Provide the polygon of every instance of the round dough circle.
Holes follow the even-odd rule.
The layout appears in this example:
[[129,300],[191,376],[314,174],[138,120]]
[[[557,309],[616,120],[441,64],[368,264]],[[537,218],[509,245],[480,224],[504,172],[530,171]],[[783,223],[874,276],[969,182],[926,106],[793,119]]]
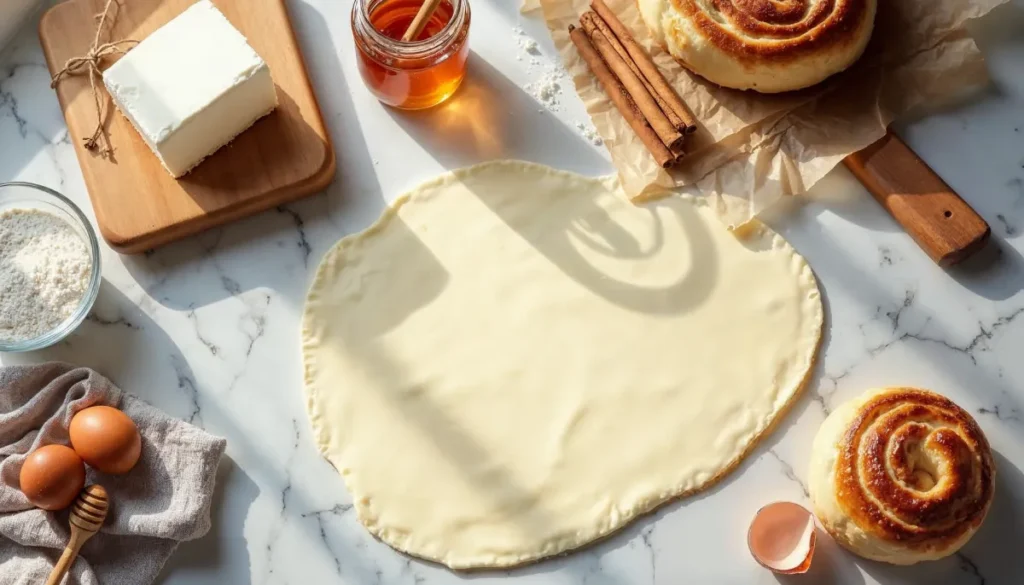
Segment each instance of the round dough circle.
[[613,179],[591,179],[527,162],[492,162],[447,174],[404,195],[367,231],[342,239],[321,263],[306,300],[302,336],[308,410],[321,453],[344,475],[360,520],[369,531],[396,549],[458,569],[512,566],[565,552],[599,539],[668,500],[707,487],[739,462],[797,395],[813,363],[821,334],[822,310],[817,284],[806,262],[779,235],[760,225],[740,237],[724,228],[705,204],[675,196],[637,206],[625,199]]

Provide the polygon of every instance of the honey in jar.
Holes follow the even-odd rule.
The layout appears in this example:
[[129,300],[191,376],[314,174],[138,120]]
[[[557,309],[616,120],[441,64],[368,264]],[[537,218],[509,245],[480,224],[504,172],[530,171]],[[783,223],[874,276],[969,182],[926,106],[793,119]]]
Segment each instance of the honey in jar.
[[443,102],[455,92],[464,78],[469,49],[468,42],[470,15],[468,0],[443,0],[427,22],[421,34],[410,42],[400,41],[425,0],[355,0],[352,12],[352,28],[358,54],[358,65],[365,84],[380,101],[396,108],[412,110],[428,108]]

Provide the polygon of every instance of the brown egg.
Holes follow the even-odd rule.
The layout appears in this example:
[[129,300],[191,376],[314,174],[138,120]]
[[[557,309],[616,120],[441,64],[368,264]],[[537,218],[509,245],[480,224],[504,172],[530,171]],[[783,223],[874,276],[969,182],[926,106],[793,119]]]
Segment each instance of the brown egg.
[[20,472],[20,488],[32,504],[45,510],[58,510],[68,507],[75,499],[85,484],[85,468],[82,460],[76,452],[70,448],[62,445],[48,445],[39,448],[28,455]]
[[118,409],[107,406],[94,406],[82,410],[72,418],[69,430],[71,443],[78,455],[89,465],[102,472],[110,474],[124,474],[131,470],[138,461],[141,451],[141,440],[137,427],[131,419]]

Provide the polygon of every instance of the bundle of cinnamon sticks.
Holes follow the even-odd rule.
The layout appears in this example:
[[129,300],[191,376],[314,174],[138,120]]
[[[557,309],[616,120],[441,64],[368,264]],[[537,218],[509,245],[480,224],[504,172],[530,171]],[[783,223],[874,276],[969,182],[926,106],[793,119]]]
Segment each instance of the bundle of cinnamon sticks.
[[628,30],[602,0],[592,0],[590,11],[580,17],[581,28],[569,25],[571,40],[614,104],[663,169],[673,166],[685,154],[685,137],[696,130],[695,119],[645,51],[636,41]]

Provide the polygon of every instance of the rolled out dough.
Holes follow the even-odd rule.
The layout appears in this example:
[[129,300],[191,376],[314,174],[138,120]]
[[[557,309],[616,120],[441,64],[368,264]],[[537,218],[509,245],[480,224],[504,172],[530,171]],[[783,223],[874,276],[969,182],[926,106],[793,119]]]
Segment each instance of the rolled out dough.
[[761,225],[740,237],[722,227],[710,209],[696,201],[673,196],[637,207],[620,194],[613,179],[595,180],[533,164],[506,161],[485,164],[441,176],[401,198],[368,230],[341,240],[323,260],[307,297],[302,332],[307,407],[321,453],[343,474],[361,522],[379,539],[402,551],[459,569],[511,566],[562,553],[599,539],[670,499],[705,488],[732,468],[783,412],[801,388],[814,360],[822,326],[822,308],[814,277],[806,262],[778,235]]

